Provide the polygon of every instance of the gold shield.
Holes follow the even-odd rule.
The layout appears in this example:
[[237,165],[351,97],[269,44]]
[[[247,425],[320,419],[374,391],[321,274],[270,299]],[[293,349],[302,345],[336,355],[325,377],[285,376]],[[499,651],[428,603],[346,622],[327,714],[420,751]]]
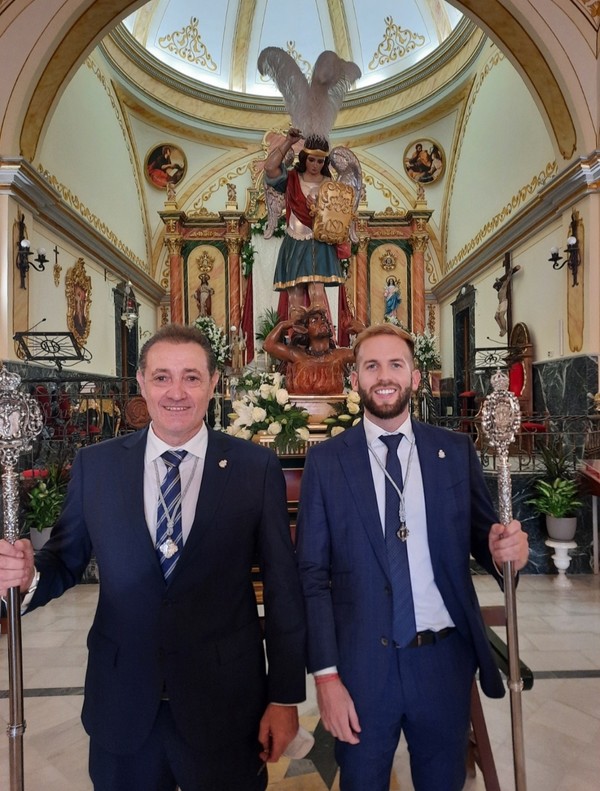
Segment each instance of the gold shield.
[[354,203],[354,190],[350,185],[337,181],[325,181],[320,187],[316,203],[312,211],[314,219],[313,226],[313,235],[316,240],[332,244],[340,244],[348,240],[350,225],[354,217],[353,207]]

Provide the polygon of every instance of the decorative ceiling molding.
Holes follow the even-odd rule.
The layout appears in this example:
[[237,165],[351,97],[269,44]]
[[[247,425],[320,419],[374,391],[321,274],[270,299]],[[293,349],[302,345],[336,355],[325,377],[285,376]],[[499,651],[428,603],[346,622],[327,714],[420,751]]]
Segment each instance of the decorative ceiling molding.
[[[216,129],[220,125],[239,136],[241,129],[247,131],[270,128],[273,124],[272,114],[285,118],[287,114],[282,100],[278,98],[248,95],[205,85],[172,69],[152,56],[120,25],[101,43],[100,48],[121,82],[160,113],[184,116],[190,125]],[[422,61],[419,69],[406,71],[402,78],[382,82],[368,90],[353,91],[345,101],[338,116],[334,135],[352,129],[360,134],[397,120],[400,113],[408,117],[443,99],[446,92],[467,75],[487,39],[475,25],[463,20],[435,54]]]
[[479,0],[461,0],[461,6],[470,11],[474,18],[478,19],[494,33],[494,39],[501,49],[510,53],[512,62],[531,85],[535,91],[542,105],[548,122],[553,131],[558,147],[565,161],[572,157],[577,147],[577,135],[566,99],[551,67],[534,41],[516,17],[498,0],[487,0],[483,3]]
[[67,190],[63,195],[58,181],[46,171],[37,172],[24,157],[0,157],[0,194],[9,194],[35,216],[37,222],[59,235],[83,254],[97,262],[120,279],[133,281],[138,289],[152,300],[157,302],[164,295],[164,291],[147,272],[147,264],[133,254],[101,220],[93,221],[93,215],[81,204],[77,207],[78,200],[76,196],[69,197]]
[[537,234],[546,226],[556,221],[557,216],[566,211],[588,195],[594,193],[600,194],[600,151],[595,151],[590,157],[577,159],[564,170],[553,177],[549,183],[539,189],[534,199],[515,211],[507,222],[486,238],[474,252],[463,259],[461,263],[445,275],[439,284],[431,290],[439,301],[455,294],[464,283],[497,264],[508,250],[522,244]]
[[206,45],[202,40],[202,36],[198,26],[198,17],[191,17],[190,22],[180,29],[159,38],[158,43],[159,47],[187,63],[191,63],[209,71],[217,71],[217,65],[213,59]]
[[459,251],[454,257],[446,262],[444,275],[456,267],[472,252],[479,249],[484,241],[503,226],[510,217],[558,173],[557,162],[549,162],[544,170],[536,174],[513,195],[505,204],[500,211],[488,220],[477,233]]
[[368,65],[369,70],[373,71],[382,66],[386,66],[392,63],[398,62],[415,50],[425,45],[426,41],[425,36],[403,28],[394,22],[393,17],[389,16],[384,19],[386,26],[382,40]]

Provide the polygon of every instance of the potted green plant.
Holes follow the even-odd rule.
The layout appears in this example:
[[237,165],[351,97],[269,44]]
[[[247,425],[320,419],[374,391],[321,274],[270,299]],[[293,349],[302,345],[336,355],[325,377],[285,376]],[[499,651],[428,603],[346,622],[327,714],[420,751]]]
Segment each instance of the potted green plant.
[[527,501],[538,513],[546,516],[546,526],[549,537],[555,540],[569,541],[574,538],[577,524],[577,512],[583,503],[579,497],[578,484],[574,478],[575,466],[573,455],[565,446],[561,437],[557,437],[551,444],[541,449],[541,460],[546,474],[534,484],[535,496]]
[[25,516],[24,525],[29,532],[29,536],[35,549],[41,548],[49,537],[52,529],[60,514],[67,489],[67,479],[63,465],[54,464],[47,467],[47,475],[32,488],[28,495],[29,500]]
[[[257,320],[257,331],[254,338],[261,342],[261,349],[267,336],[277,325],[281,320],[278,314],[277,309],[268,307],[260,315]],[[265,370],[270,370],[275,361],[265,352]]]

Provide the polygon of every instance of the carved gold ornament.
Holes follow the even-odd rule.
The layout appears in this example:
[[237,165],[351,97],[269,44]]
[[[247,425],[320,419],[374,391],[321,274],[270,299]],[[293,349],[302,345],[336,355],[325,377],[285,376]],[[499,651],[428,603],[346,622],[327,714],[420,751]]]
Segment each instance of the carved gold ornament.
[[380,264],[383,270],[387,272],[393,271],[396,267],[398,262],[398,256],[393,253],[391,249],[388,248],[382,252],[380,259]]
[[320,187],[316,203],[313,209],[314,218],[313,227],[313,235],[315,240],[333,244],[340,244],[348,240],[350,224],[354,216],[353,208],[354,200],[354,191],[351,186],[340,182],[326,181]]
[[86,274],[84,258],[79,258],[74,266],[67,271],[65,278],[65,286],[67,305],[67,329],[72,332],[78,344],[82,346],[86,344],[91,328],[90,312],[92,287],[91,278]]
[[389,16],[384,19],[386,26],[382,42],[379,45],[369,65],[369,69],[372,70],[389,65],[402,59],[419,47],[422,47],[425,43],[425,37],[407,29],[404,29],[395,23],[392,16]]
[[198,18],[192,17],[189,24],[179,30],[160,38],[159,43],[160,47],[189,63],[199,66],[213,72],[217,70],[217,64],[215,63],[201,37],[198,27]]

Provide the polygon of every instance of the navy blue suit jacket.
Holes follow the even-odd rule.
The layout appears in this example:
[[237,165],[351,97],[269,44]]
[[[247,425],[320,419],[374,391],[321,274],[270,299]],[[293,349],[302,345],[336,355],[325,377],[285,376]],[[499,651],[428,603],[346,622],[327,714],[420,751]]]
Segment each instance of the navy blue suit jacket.
[[[355,702],[359,714],[379,699],[386,679],[392,648],[392,601],[389,568],[373,482],[363,423],[309,450],[302,480],[297,536],[297,550],[308,623],[308,668],[310,672],[335,665]],[[499,579],[488,549],[488,532],[497,518],[470,437],[412,421],[422,473],[426,507],[428,539],[435,581],[456,627],[472,645],[484,691],[491,696],[502,697],[504,688],[490,651],[470,572],[469,554]]]
[[[145,741],[155,719],[164,685],[167,690],[173,715],[182,734],[197,748],[225,747],[239,739],[257,739],[259,721],[268,702],[295,703],[305,699],[305,629],[303,604],[289,528],[284,479],[278,459],[269,449],[210,430],[201,486],[193,526],[167,587],[144,517],[143,498],[144,458],[147,430],[80,450],[75,459],[64,510],[47,546],[36,555],[36,566],[42,574],[30,608],[40,606],[78,582],[93,552],[98,562],[100,589],[98,605],[88,639],[89,654],[82,719],[87,732],[107,750],[117,753],[132,753]],[[263,641],[250,570],[258,554],[264,582],[265,636],[269,668],[266,674]]]

